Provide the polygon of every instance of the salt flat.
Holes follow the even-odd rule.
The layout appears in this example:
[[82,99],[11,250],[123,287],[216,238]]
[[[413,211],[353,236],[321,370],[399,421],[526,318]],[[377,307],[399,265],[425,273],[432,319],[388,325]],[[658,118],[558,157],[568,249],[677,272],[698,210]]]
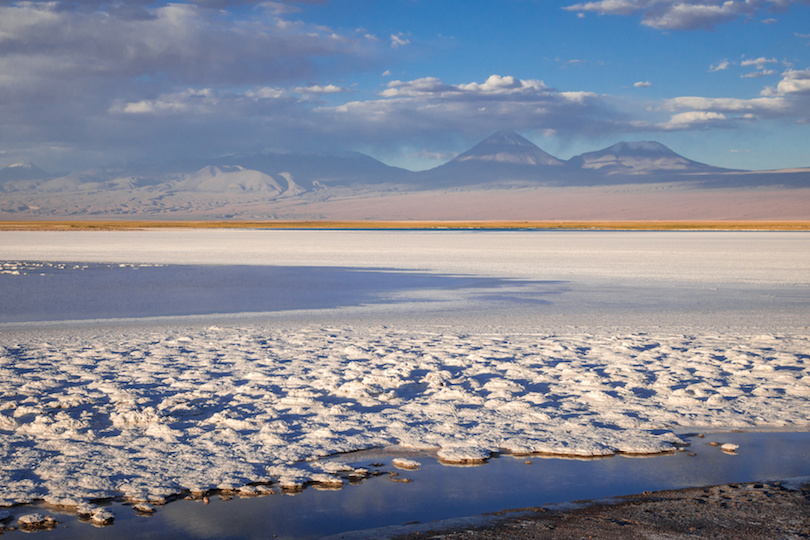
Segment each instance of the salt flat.
[[114,263],[260,265],[388,268],[533,279],[563,279],[568,277],[606,279],[723,283],[807,284],[810,237],[805,233],[775,232],[648,231],[625,232],[605,231],[447,231],[217,230],[181,230],[41,232],[2,231],[0,251],[3,260],[25,260]]
[[[132,500],[158,501],[182,491],[203,492],[211,489],[256,490],[249,483],[266,482],[291,488],[309,483],[335,484],[363,471],[313,459],[336,453],[388,445],[437,450],[440,458],[451,462],[481,460],[498,451],[586,456],[672,451],[680,442],[674,432],[693,426],[807,429],[810,397],[810,233],[549,232],[195,231],[3,233],[0,254],[8,273],[0,274],[0,291],[10,291],[34,275],[37,262],[76,262],[56,278],[67,284],[89,264],[106,276],[145,271],[119,265],[217,265],[225,281],[236,266],[302,268],[379,272],[391,277],[375,290],[363,291],[362,279],[328,306],[294,302],[311,287],[304,278],[254,285],[252,290],[288,291],[292,304],[257,306],[238,301],[218,310],[217,291],[230,291],[234,282],[206,288],[212,299],[196,314],[139,312],[137,316],[94,315],[92,302],[74,316],[67,310],[52,318],[12,319],[0,327],[0,505],[37,500],[72,506],[90,499],[123,495]],[[399,279],[414,274],[432,279],[403,288]],[[58,287],[36,304],[45,315]],[[149,300],[149,286],[128,290]]]

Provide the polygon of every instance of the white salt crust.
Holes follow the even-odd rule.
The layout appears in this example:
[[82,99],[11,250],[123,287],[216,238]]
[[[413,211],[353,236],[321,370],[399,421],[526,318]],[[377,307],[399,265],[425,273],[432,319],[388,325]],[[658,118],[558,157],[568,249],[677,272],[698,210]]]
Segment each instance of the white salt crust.
[[468,333],[408,329],[305,326],[289,328],[259,324],[237,327],[84,330],[41,337],[25,333],[0,347],[0,507],[37,500],[70,507],[95,498],[123,496],[133,501],[160,503],[183,490],[200,493],[210,489],[236,490],[253,482],[272,482],[285,489],[298,489],[310,483],[339,487],[338,473],[352,469],[339,463],[323,464],[312,459],[343,452],[389,445],[436,450],[441,460],[459,463],[485,461],[492,452],[539,453],[584,456],[671,451],[679,441],[673,430],[687,426],[807,428],[810,405],[810,336],[784,335],[580,332],[553,334]]
[[[60,261],[115,264],[226,264],[378,268],[565,282],[569,293],[539,296],[550,301],[549,310],[524,311],[516,327],[490,312],[486,300],[464,303],[437,324],[381,326],[398,304],[359,308],[371,317],[353,325],[337,309],[326,318],[268,318],[254,325],[117,327],[85,324],[56,331],[35,325],[17,334],[0,327],[0,507],[39,499],[92,515],[99,509],[88,500],[118,496],[159,505],[183,490],[202,496],[210,488],[245,493],[268,488],[300,489],[309,483],[338,487],[344,473],[363,475],[348,465],[316,458],[341,452],[390,445],[436,450],[439,459],[459,463],[483,461],[496,451],[586,456],[669,451],[678,440],[673,431],[694,426],[808,429],[810,389],[806,303],[810,272],[810,235],[804,233],[506,232],[258,231],[194,230],[123,232],[5,232],[0,247],[3,277],[13,281],[28,270],[13,261]],[[441,290],[408,307],[408,321],[420,320]],[[706,297],[706,302],[682,302],[684,296]],[[515,328],[556,329],[517,334]],[[625,307],[635,315],[622,323]],[[605,323],[634,330],[608,330]],[[643,285],[648,296],[634,298]]]

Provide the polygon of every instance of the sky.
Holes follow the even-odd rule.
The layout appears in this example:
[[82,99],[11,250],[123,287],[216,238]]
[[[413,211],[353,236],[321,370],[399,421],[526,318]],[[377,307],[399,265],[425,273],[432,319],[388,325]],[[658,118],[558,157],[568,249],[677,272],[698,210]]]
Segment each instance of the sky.
[[275,150],[326,153],[360,151],[391,165],[417,170],[438,166],[499,129],[513,129],[561,160],[622,141],[657,140],[688,158],[714,165],[757,170],[810,166],[810,0],[287,0],[277,1],[203,0],[175,2],[81,0],[13,2],[0,0],[0,167],[27,160],[51,172]]

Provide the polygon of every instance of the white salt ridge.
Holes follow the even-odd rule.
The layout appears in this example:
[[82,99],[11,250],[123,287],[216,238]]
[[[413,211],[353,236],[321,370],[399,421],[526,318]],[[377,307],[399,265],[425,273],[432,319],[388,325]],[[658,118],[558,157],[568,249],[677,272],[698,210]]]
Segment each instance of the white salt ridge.
[[199,494],[215,488],[236,491],[249,484],[269,483],[291,491],[313,484],[340,486],[343,474],[363,474],[344,464],[325,464],[316,458],[349,451],[394,445],[418,449],[435,449],[441,460],[458,463],[483,461],[496,452],[589,456],[667,452],[681,442],[672,430],[691,426],[807,428],[810,336],[754,335],[732,332],[711,334],[582,332],[571,330],[561,334],[514,334],[490,328],[487,334],[425,331],[379,327],[280,327],[255,326],[167,329],[84,330],[48,336],[48,343],[34,333],[20,334],[0,348],[0,506],[39,500],[70,506],[92,499],[120,496],[134,503],[163,504],[168,496],[187,490]]

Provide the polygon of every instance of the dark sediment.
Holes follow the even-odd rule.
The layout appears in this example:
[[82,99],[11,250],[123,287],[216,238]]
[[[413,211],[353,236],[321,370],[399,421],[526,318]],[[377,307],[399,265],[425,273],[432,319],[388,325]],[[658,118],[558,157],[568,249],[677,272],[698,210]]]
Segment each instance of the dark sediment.
[[676,539],[685,538],[740,539],[744,540],[774,538],[789,539],[810,538],[810,486],[806,484],[802,489],[787,489],[777,482],[736,484],[655,492],[578,505],[533,508],[498,513],[485,522],[474,525],[431,530],[425,528],[395,537],[404,540],[431,538],[448,540],[508,538],[521,539],[577,539],[581,538],[618,539]]

